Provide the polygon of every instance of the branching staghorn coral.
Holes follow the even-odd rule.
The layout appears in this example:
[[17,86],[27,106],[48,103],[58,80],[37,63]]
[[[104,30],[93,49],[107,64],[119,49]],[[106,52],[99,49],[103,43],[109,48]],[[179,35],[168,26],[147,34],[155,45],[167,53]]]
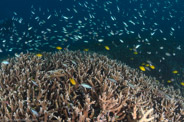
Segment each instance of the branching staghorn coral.
[[5,121],[51,121],[55,120],[60,121],[99,121],[128,121],[137,122],[150,121],[154,122],[159,121],[183,121],[184,117],[183,97],[181,96],[181,92],[173,89],[172,87],[166,88],[161,84],[156,82],[156,78],[147,77],[141,72],[131,68],[126,65],[111,59],[105,56],[94,53],[93,54],[79,51],[72,51],[64,50],[66,51],[53,53],[43,53],[41,58],[32,53],[22,54],[18,57],[14,57],[10,59],[6,59],[11,63],[7,64],[1,64],[0,77],[0,120]]
[[141,110],[143,117],[138,121],[141,122],[148,122],[153,120],[154,118],[155,117],[147,118],[149,114],[153,111],[153,108],[149,110],[145,113],[142,108]]

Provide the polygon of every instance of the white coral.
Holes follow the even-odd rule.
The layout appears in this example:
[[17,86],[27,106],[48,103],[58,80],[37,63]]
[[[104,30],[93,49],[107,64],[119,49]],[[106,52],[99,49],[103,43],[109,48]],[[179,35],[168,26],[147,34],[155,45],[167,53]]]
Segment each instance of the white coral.
[[148,122],[154,119],[154,117],[148,118],[147,117],[153,110],[153,108],[149,110],[145,113],[141,107],[141,111],[143,116],[139,121],[140,122]]

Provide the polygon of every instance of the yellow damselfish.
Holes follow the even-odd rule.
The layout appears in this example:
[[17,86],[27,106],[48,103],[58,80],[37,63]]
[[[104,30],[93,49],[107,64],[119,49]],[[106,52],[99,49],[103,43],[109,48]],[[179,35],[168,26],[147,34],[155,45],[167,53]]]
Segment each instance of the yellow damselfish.
[[151,70],[152,69],[155,69],[155,66],[154,65],[150,65]]
[[173,81],[169,80],[166,82],[170,83]]
[[146,71],[145,67],[143,66],[139,66],[140,70],[142,71]]
[[140,64],[143,65],[145,65],[145,63]]
[[109,46],[105,46],[106,51],[107,50],[110,50]]
[[144,65],[147,67],[148,67],[151,65],[149,64]]
[[61,50],[62,48],[63,47],[57,46],[56,49]]
[[184,86],[184,82],[181,82],[181,85]]
[[69,79],[71,84],[74,85],[76,85],[76,80],[75,82],[74,78],[71,78]]
[[42,57],[42,54],[36,54],[37,57]]
[[178,72],[179,71],[176,70],[172,71],[172,73],[177,74]]
[[84,49],[84,51],[89,51],[89,49]]

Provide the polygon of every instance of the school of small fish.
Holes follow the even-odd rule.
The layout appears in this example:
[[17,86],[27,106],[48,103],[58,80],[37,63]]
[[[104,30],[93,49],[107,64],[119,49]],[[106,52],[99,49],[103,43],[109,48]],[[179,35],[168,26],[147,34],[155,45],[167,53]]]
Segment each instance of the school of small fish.
[[[24,17],[15,11],[10,21],[12,24],[4,26],[0,25],[0,56],[9,54],[18,57],[20,52],[37,52],[35,54],[38,58],[42,58],[41,51],[54,51],[56,50],[61,51],[64,49],[80,49],[84,51],[96,50],[112,52],[114,55],[118,55],[122,61],[146,73],[151,74],[156,78],[164,80],[169,84],[177,82],[182,86],[184,86],[184,65],[183,40],[184,24],[182,24],[184,19],[184,10],[182,4],[177,0],[168,0],[164,1],[154,0],[150,1],[146,0],[104,0],[106,1],[98,0],[87,1],[89,0],[80,1],[74,0],[68,5],[62,0],[57,0],[55,1],[60,8],[43,8],[33,4],[30,7],[30,13],[27,13],[28,17]],[[5,59],[0,62],[5,65],[10,64]],[[70,77],[70,81],[74,86],[76,83],[74,79]],[[86,88],[91,88],[85,84],[80,84]],[[71,61],[74,66],[77,62]],[[33,84],[37,85],[33,79]],[[113,82],[116,80],[109,79]]]

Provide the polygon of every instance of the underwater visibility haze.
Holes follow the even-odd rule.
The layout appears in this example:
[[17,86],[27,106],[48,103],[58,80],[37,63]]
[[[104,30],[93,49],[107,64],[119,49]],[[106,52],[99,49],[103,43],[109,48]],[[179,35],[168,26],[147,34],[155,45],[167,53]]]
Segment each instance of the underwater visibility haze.
[[[107,121],[120,120],[128,121],[132,120],[143,121],[183,121],[184,117],[183,109],[179,103],[183,101],[184,81],[184,3],[182,0],[16,0],[0,0],[0,59],[1,65],[0,82],[1,95],[6,95],[1,99],[0,106],[1,106],[0,113],[1,116],[6,113],[7,118],[17,119],[50,120],[69,120],[74,121],[75,119],[81,121],[98,121],[102,120]],[[161,105],[167,101],[161,102],[162,97],[171,100],[171,95],[175,101],[175,109],[172,111],[176,114],[170,115],[164,107],[163,112],[164,115],[160,115],[156,116],[160,111],[155,107],[149,110],[144,108],[138,107],[138,99],[133,107],[130,105],[125,113],[130,109],[131,113],[124,114],[120,113],[119,108],[124,109],[121,105],[117,108],[112,108],[117,105],[108,104],[109,108],[105,106],[108,99],[104,95],[97,97],[98,94],[102,93],[101,89],[110,93],[106,95],[112,95],[113,89],[127,91],[126,86],[132,94],[131,89],[137,88],[135,96],[140,98],[145,95],[139,91],[144,91],[141,84],[146,84],[147,88],[152,83],[154,89],[158,89],[149,93],[160,97],[152,103],[153,106],[160,102]],[[12,86],[7,87],[5,83],[13,82],[18,84],[14,90],[21,89],[25,85],[25,91],[32,88],[30,84],[26,85],[22,82],[31,83],[35,88],[35,93],[22,93],[22,96],[32,96],[29,100],[37,104],[28,103],[23,108],[24,104],[17,98],[23,99],[24,97],[15,98],[11,101],[8,97],[8,93],[5,93],[4,89],[11,90]],[[55,91],[59,94],[65,93],[77,101],[70,104],[66,102],[69,98],[63,95],[61,100],[59,96],[48,93],[44,100],[50,98],[59,100],[55,102],[46,103],[42,102],[38,104],[33,98],[42,99],[41,95],[45,94],[49,87],[51,92],[55,87],[67,90]],[[114,99],[126,94],[116,91],[117,96],[113,98],[112,102],[131,104],[127,100]],[[48,106],[48,111],[47,115],[42,111],[46,111],[43,105],[41,110],[40,107],[41,103]],[[102,81],[107,81],[111,90],[107,90],[106,86]],[[153,118],[145,119],[154,110]],[[95,109],[80,103],[85,101]],[[21,71],[27,77],[18,77]],[[44,85],[41,81],[48,82],[53,85]],[[13,106],[13,101],[17,101],[18,107]],[[58,106],[63,106],[65,105],[67,105],[60,110]],[[58,102],[65,101],[64,105],[62,105]],[[28,64],[33,66],[28,70]],[[39,74],[33,67],[38,68]],[[52,112],[57,108],[58,113]],[[165,88],[171,89],[171,94],[168,89],[164,91]],[[44,93],[39,92],[43,88]],[[92,96],[89,100],[86,96]],[[91,100],[96,99],[96,102],[90,101]],[[80,108],[71,107],[75,105]],[[83,106],[85,110],[78,110],[82,108]],[[115,70],[111,74],[111,69]],[[66,81],[63,83],[58,83],[61,81]],[[82,114],[77,116],[77,112]],[[19,72],[15,69],[21,69]],[[25,74],[29,71],[31,74]],[[87,73],[82,75],[83,71]],[[30,114],[34,116],[29,118]],[[168,114],[169,117],[164,117]],[[179,96],[176,97],[177,92]],[[8,106],[7,110],[5,106]]]

